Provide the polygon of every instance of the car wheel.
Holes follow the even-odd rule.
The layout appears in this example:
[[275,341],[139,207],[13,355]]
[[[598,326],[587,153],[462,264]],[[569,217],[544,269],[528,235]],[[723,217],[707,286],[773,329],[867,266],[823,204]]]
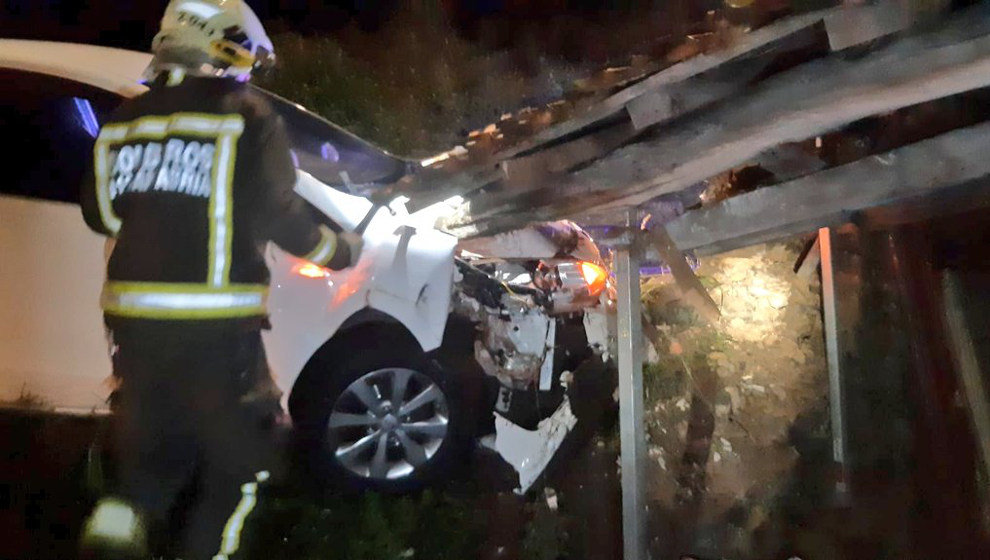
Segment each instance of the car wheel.
[[317,473],[355,489],[371,489],[392,493],[413,491],[449,478],[469,444],[470,421],[466,418],[460,387],[413,342],[397,342],[394,335],[364,331],[360,335],[348,337],[350,344],[336,345],[343,351],[326,353],[315,366],[323,370],[322,382],[310,387],[309,406],[297,406],[293,416],[308,441],[310,462]]

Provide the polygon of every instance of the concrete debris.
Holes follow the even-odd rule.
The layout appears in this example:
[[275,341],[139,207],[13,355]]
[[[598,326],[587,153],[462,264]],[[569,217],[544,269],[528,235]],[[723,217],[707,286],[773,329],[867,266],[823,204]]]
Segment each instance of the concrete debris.
[[730,441],[723,437],[720,437],[719,440],[722,445],[723,450],[724,450],[728,452],[732,452],[733,449]]
[[557,495],[554,489],[547,487],[544,491],[545,500],[549,509],[552,511],[557,511],[559,507]]
[[745,382],[740,384],[741,389],[745,392],[752,393],[757,393],[765,395],[767,391],[766,387],[756,384]]

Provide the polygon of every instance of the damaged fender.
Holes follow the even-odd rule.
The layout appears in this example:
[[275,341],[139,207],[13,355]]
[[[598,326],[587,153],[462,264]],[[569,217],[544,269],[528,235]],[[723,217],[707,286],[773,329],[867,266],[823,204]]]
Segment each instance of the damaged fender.
[[522,495],[535,483],[551,461],[567,435],[577,423],[577,418],[572,411],[566,395],[562,403],[554,414],[540,422],[536,430],[527,430],[496,414],[495,419],[496,433],[494,447],[501,457],[517,471],[519,476],[519,486],[515,491]]

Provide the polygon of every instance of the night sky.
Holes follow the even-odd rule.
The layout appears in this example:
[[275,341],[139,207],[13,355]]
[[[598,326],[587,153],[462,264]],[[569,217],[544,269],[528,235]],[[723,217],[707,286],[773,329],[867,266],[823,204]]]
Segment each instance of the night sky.
[[[0,16],[0,36],[11,38],[26,38],[82,42],[147,51],[168,0],[3,0]],[[248,2],[266,24],[286,27],[305,32],[327,32],[352,23],[372,28],[381,23],[391,13],[390,0],[319,2],[303,0],[252,0]]]
[[[1,0],[0,8],[0,36],[10,38],[40,39],[79,42],[147,51],[168,0]],[[388,19],[401,0],[247,0],[271,31],[286,29],[309,33],[327,33],[348,25],[355,25],[372,32]],[[451,21],[462,30],[469,31],[480,20],[487,18],[539,18],[561,13],[590,12],[636,2],[575,0],[440,0],[439,4]]]

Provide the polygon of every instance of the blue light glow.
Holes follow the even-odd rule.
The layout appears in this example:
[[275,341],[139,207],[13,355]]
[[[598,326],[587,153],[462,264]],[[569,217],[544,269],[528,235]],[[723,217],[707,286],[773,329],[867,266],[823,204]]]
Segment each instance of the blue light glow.
[[89,101],[83,98],[72,97],[82,126],[91,137],[96,138],[99,132],[99,124]]
[[323,159],[334,162],[338,162],[340,157],[338,151],[328,142],[324,142],[321,147],[321,155]]

